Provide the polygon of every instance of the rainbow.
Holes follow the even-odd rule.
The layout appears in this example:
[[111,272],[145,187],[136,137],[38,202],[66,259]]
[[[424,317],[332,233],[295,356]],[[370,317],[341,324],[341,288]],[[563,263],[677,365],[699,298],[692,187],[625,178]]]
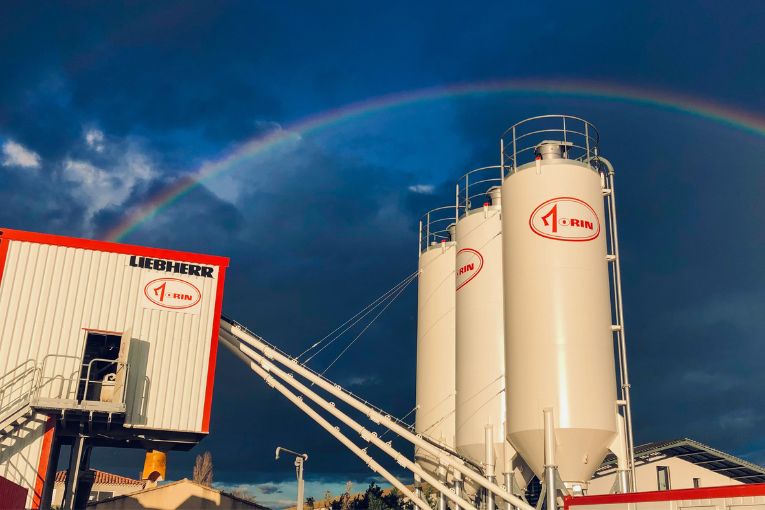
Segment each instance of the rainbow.
[[610,83],[558,80],[505,80],[451,85],[385,95],[305,117],[277,131],[251,139],[217,160],[206,163],[195,171],[181,178],[134,209],[104,235],[106,240],[121,241],[159,211],[176,202],[196,186],[291,139],[296,135],[305,136],[336,125],[376,114],[382,111],[435,101],[493,94],[506,94],[540,96],[556,96],[603,100],[647,106],[688,115],[717,123],[758,136],[765,136],[765,118],[744,111],[707,100],[654,89],[642,88]]

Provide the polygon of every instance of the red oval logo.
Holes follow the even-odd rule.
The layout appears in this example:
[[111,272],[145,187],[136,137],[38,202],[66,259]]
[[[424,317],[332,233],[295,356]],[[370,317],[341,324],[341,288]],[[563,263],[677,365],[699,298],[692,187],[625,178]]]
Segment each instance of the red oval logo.
[[579,199],[571,197],[558,197],[549,200],[538,206],[532,213],[529,220],[529,227],[539,236],[550,239],[566,241],[588,241],[598,238],[601,229],[599,219],[593,208],[585,202]]
[[457,253],[456,260],[456,290],[459,290],[475,278],[481,270],[483,266],[484,260],[481,254],[476,250],[469,248],[464,248]]
[[199,289],[191,283],[184,280],[173,278],[158,278],[147,283],[144,289],[145,296],[153,303],[161,307],[174,310],[188,309],[196,305],[201,299],[201,293]]

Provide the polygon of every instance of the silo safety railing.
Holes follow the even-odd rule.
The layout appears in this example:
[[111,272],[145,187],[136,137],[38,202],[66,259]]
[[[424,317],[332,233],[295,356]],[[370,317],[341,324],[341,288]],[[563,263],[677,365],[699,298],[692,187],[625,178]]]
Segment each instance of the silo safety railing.
[[490,201],[488,193],[491,188],[502,186],[503,174],[503,168],[500,164],[477,168],[472,170],[463,175],[458,181],[456,191],[456,202],[460,216],[467,213],[474,208],[480,207]]
[[454,205],[433,208],[421,217],[419,224],[419,251],[421,253],[427,250],[429,246],[440,245],[441,242],[448,242],[452,240],[452,234],[450,230],[456,223],[458,216],[458,208]]
[[505,175],[514,172],[521,166],[537,159],[537,149],[548,142],[555,142],[563,147],[562,158],[588,163],[598,155],[599,134],[594,125],[587,121],[577,117],[565,115],[544,115],[530,118],[517,123],[505,131],[500,139],[501,147],[502,166]]

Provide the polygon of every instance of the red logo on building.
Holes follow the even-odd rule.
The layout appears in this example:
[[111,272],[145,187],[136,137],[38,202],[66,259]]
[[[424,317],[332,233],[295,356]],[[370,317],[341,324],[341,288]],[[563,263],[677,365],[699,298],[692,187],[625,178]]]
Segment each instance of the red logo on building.
[[158,278],[147,283],[144,289],[145,296],[152,302],[161,307],[174,310],[181,310],[190,308],[196,305],[201,299],[201,293],[198,288],[191,283],[186,281],[174,278]]
[[550,239],[566,241],[588,241],[598,238],[600,231],[600,221],[594,209],[584,201],[571,197],[558,197],[547,201],[538,206],[532,213],[529,220],[529,227],[539,236]]
[[456,290],[459,290],[475,278],[482,269],[484,260],[481,254],[476,250],[469,248],[464,248],[457,253],[456,260]]

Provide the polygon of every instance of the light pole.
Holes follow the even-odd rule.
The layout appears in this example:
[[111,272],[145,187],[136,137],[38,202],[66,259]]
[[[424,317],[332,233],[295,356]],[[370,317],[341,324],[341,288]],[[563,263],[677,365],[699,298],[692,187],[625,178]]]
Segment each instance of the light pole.
[[307,461],[308,457],[306,453],[301,454],[283,447],[276,447],[275,459],[278,460],[281,452],[289,453],[295,457],[295,461],[294,464],[296,468],[297,484],[297,510],[303,510],[304,498],[303,466],[305,461]]

